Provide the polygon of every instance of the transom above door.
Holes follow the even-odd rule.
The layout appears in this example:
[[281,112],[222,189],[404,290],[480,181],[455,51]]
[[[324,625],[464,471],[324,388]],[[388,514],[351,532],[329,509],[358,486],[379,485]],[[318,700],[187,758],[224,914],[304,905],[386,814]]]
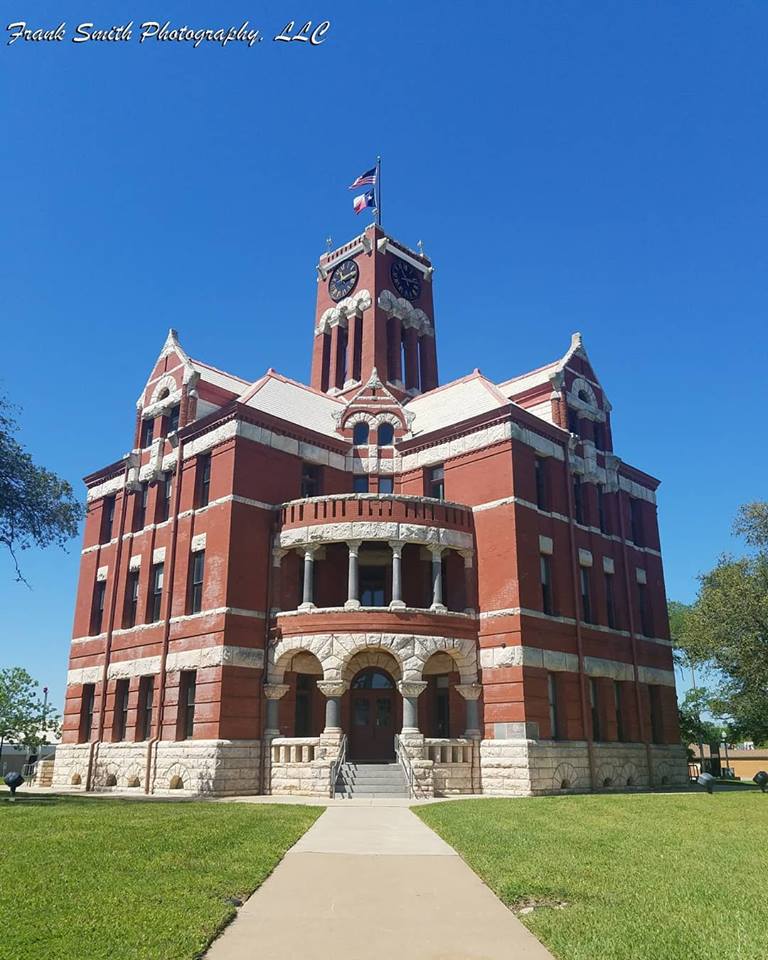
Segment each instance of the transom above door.
[[400,704],[394,680],[387,672],[379,668],[365,668],[354,677],[350,686],[351,720],[349,735],[349,758],[360,761],[384,761],[394,759],[394,736],[399,724],[398,718]]

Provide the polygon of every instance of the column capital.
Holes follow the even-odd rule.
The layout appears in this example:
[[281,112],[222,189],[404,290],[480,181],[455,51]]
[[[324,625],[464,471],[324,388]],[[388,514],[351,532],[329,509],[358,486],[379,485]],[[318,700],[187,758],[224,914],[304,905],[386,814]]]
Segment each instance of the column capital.
[[465,699],[469,701],[476,701],[480,696],[482,692],[482,685],[476,681],[471,683],[457,684],[454,689]]
[[401,557],[402,550],[405,545],[404,541],[398,541],[388,541],[388,545],[392,550],[394,556]]
[[314,559],[314,555],[320,550],[323,545],[321,544],[307,544],[299,547],[298,549],[302,554],[306,558]]
[[472,568],[474,564],[474,551],[470,549],[465,550],[461,550],[457,551],[462,558],[463,556],[465,568]]
[[356,556],[363,542],[362,540],[347,540],[346,543],[349,549],[349,553]]
[[427,681],[408,681],[402,680],[397,683],[398,689],[403,697],[418,698],[428,685]]
[[437,544],[427,544],[427,549],[431,552],[433,561],[441,559],[443,554],[448,549],[444,546]]
[[272,700],[278,700],[284,696],[288,691],[290,689],[288,684],[282,683],[280,684],[274,683],[264,685],[264,692],[267,699]]
[[343,696],[349,687],[348,681],[329,681],[319,680],[316,685],[318,689],[326,698],[337,698]]
[[289,552],[288,549],[277,546],[274,546],[272,552],[272,562],[273,566],[281,567],[282,558]]

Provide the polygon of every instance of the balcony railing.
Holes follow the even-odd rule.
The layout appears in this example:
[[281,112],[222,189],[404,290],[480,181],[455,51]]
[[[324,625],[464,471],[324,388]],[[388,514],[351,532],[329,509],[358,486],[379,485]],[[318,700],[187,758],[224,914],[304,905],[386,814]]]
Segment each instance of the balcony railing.
[[473,521],[471,508],[463,505],[445,501],[414,496],[365,494],[340,494],[290,501],[281,506],[281,524],[283,529],[299,526],[328,523],[378,520],[432,526],[469,532]]

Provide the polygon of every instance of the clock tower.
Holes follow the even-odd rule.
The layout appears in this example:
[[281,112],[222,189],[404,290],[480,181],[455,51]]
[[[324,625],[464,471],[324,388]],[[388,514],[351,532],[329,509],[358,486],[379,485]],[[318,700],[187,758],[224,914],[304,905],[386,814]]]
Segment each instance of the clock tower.
[[342,395],[355,390],[368,381],[374,369],[383,383],[396,394],[411,396],[436,388],[438,381],[432,288],[433,267],[427,258],[391,238],[377,224],[371,224],[364,232],[348,243],[323,255],[317,264],[318,284],[311,380],[313,388],[334,395]]

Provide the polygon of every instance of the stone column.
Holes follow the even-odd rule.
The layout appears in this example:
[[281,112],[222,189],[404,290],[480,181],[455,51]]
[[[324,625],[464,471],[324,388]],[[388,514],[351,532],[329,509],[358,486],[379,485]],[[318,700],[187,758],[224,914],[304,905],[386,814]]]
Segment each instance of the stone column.
[[392,550],[392,599],[390,605],[390,609],[404,609],[406,606],[402,599],[402,552],[404,544],[398,541],[390,541],[389,545]]
[[272,603],[271,609],[267,612],[270,617],[274,616],[281,610],[282,590],[282,558],[288,551],[275,546],[272,553],[272,574],[271,595],[270,599]]
[[472,550],[459,551],[464,560],[465,578],[465,607],[464,612],[471,615],[475,614],[477,610],[477,601],[475,585],[474,566],[474,554]]
[[403,697],[403,724],[402,733],[410,735],[420,735],[418,724],[418,698],[427,686],[427,681],[400,681],[397,686]]
[[323,736],[330,734],[341,734],[342,730],[341,723],[341,698],[348,688],[348,684],[343,681],[317,681],[317,687],[326,698],[325,725]]
[[433,594],[432,603],[430,609],[437,612],[445,612],[447,609],[443,601],[442,588],[442,559],[443,547],[430,546],[429,548],[432,555],[432,576]]
[[345,603],[345,609],[359,609],[360,605],[359,594],[358,571],[358,554],[362,541],[358,540],[346,541],[349,550],[348,563],[348,597]]
[[464,736],[468,738],[479,738],[481,734],[479,719],[478,701],[482,691],[482,686],[477,682],[465,684],[457,684],[455,689],[466,700],[466,728]]
[[421,334],[420,345],[421,377],[421,389],[423,393],[438,386],[437,362],[436,345],[434,331],[429,332],[425,331]]
[[405,328],[405,386],[406,390],[419,389],[419,363],[418,332],[413,326]]
[[303,587],[303,595],[299,610],[312,610],[315,606],[313,595],[314,555],[317,547],[304,547]]
[[265,738],[280,736],[279,723],[279,700],[289,691],[289,684],[267,683],[264,687],[264,693],[267,700],[267,717],[265,734]]

